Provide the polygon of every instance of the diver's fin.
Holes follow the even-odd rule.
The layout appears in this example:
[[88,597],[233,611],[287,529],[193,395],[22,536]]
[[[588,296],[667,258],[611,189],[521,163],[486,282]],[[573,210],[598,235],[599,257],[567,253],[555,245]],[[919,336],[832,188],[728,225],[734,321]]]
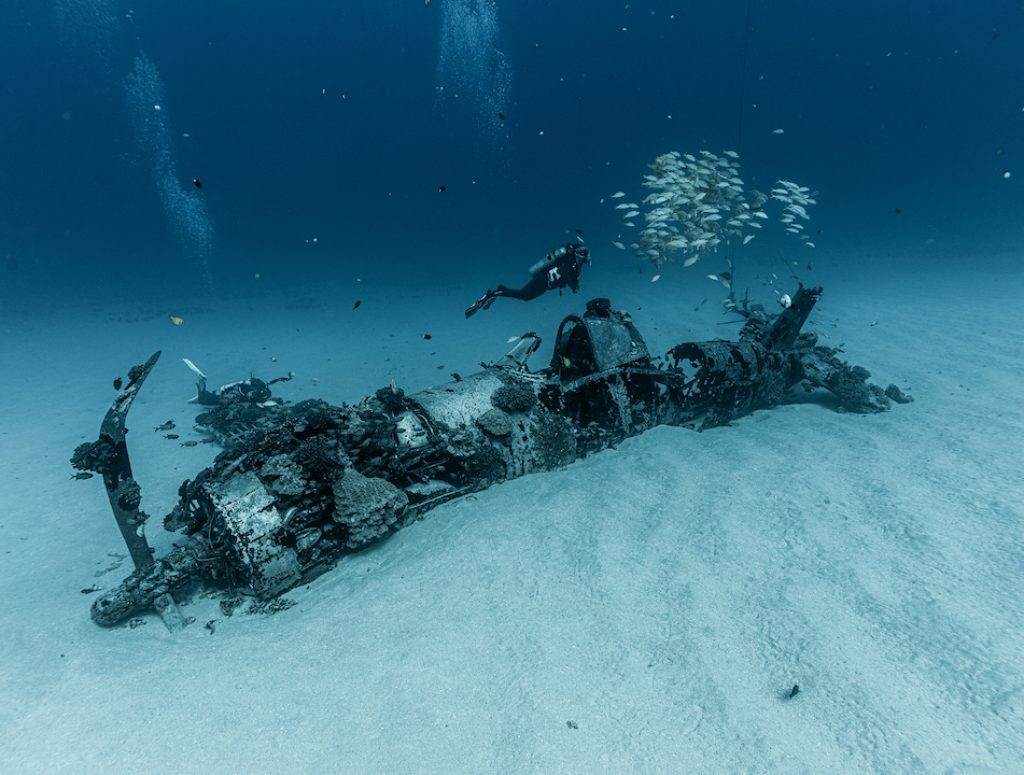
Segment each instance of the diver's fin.
[[198,377],[204,380],[208,378],[189,358],[183,358],[182,360],[191,371]]
[[190,403],[195,403],[199,402],[200,396],[206,389],[207,381],[207,377],[189,358],[181,358],[186,365],[197,377],[197,395],[187,401]]
[[482,308],[487,309],[493,301],[494,297],[492,291],[488,291],[464,311],[467,319],[473,315]]
[[493,364],[500,367],[513,368],[522,371],[527,370],[529,357],[540,347],[541,339],[535,332],[527,332],[518,337],[514,337],[509,340],[515,342],[514,346],[500,359]]

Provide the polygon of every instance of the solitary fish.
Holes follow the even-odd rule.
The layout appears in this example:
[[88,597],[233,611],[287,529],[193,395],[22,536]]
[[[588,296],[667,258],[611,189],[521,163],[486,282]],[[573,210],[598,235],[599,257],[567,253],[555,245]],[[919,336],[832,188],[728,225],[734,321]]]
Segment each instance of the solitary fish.
[[169,315],[168,318],[173,325],[177,326],[181,326],[185,322],[183,317],[178,316],[174,315]]
[[661,278],[661,274],[657,274],[652,277],[651,282],[652,283],[656,282]]
[[621,198],[625,196],[625,192],[622,191],[618,191],[610,196],[610,198],[616,199]]
[[619,241],[612,241],[612,245],[618,249],[622,250],[626,250],[624,244]]

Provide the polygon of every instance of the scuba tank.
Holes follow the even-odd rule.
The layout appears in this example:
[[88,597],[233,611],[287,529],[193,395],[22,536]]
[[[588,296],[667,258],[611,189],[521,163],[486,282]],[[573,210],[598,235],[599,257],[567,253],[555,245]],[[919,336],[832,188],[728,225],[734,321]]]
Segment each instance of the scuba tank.
[[568,252],[567,246],[563,246],[550,253],[544,258],[538,261],[530,267],[529,272],[532,277],[548,271],[559,263],[565,257]]

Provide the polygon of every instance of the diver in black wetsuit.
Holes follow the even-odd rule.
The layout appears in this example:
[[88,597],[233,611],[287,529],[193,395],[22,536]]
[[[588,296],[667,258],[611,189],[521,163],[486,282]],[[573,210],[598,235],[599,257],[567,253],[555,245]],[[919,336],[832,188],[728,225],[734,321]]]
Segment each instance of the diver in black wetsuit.
[[487,310],[497,297],[507,297],[527,301],[537,298],[548,290],[564,288],[568,286],[574,293],[579,291],[579,279],[583,266],[590,263],[589,250],[584,246],[574,243],[570,243],[553,251],[530,268],[531,280],[519,290],[499,284],[496,290],[489,290],[464,312],[467,319],[482,308]]

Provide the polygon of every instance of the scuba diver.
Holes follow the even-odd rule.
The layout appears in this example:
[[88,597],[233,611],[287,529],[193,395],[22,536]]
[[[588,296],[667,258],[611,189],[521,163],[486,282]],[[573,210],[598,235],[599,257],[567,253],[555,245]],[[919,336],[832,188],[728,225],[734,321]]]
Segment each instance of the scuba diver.
[[207,389],[207,377],[189,358],[183,358],[184,363],[197,376],[197,395],[189,402],[209,406],[222,406],[239,402],[263,406],[277,404],[272,399],[270,385],[291,380],[295,374],[290,371],[286,376],[264,381],[251,376],[247,379],[226,384],[213,391]]
[[497,297],[508,297],[526,301],[533,300],[549,290],[569,287],[575,294],[579,289],[579,279],[583,266],[590,263],[589,250],[578,243],[570,243],[553,251],[530,268],[531,280],[521,288],[515,289],[501,284],[494,290],[489,290],[464,312],[467,319],[482,308],[487,310]]

